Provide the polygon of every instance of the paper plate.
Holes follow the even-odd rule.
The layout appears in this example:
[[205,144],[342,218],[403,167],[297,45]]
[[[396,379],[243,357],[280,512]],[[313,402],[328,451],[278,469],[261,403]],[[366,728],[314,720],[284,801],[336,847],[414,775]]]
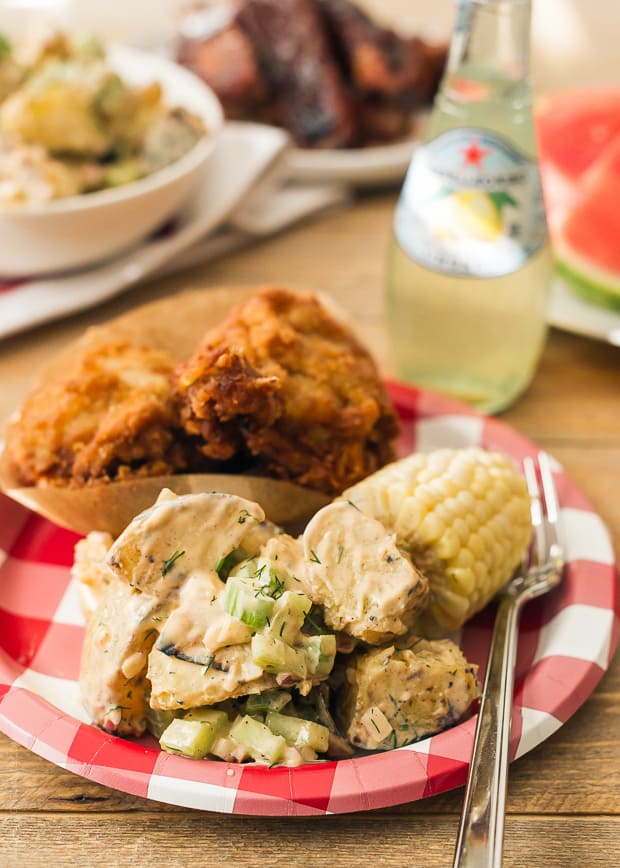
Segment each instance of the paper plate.
[[[459,786],[465,781],[475,726],[475,718],[405,748],[334,762],[324,762],[292,769],[188,759],[160,752],[154,738],[131,741],[112,736],[90,725],[79,704],[77,680],[83,629],[69,570],[77,535],[59,528],[6,497],[0,499],[0,730],[33,752],[84,777],[128,793],[176,805],[237,814],[300,816],[367,810],[412,801]],[[521,624],[513,718],[512,757],[523,755],[558,729],[589,696],[607,667],[617,644],[619,628],[616,570],[611,541],[603,522],[557,463],[553,463],[567,547],[567,571],[562,586],[525,608]],[[498,420],[482,416],[452,401],[396,383],[389,390],[403,422],[401,452],[478,444],[508,454],[517,462],[537,451],[535,445]],[[487,609],[464,627],[461,644],[467,657],[484,669],[493,621],[493,610]]]

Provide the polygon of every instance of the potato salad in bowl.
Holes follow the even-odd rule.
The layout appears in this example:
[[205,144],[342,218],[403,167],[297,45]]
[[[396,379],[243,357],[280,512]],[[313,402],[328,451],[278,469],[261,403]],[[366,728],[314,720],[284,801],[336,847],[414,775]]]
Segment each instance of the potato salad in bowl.
[[190,150],[206,132],[202,119],[181,106],[169,106],[157,81],[138,86],[122,76],[109,62],[103,43],[93,38],[79,42],[60,32],[30,52],[16,48],[0,36],[0,206],[34,204],[119,186],[149,175],[177,160]]
[[171,221],[193,197],[203,195],[223,121],[220,103],[206,84],[163,56],[120,45],[105,45],[93,37],[82,41],[59,32],[34,46],[13,45],[0,35],[0,277],[10,279],[67,272],[107,260],[132,248]]
[[[474,448],[409,456],[378,471],[317,512],[300,536],[291,536],[265,519],[261,505],[234,495],[213,492],[178,496],[165,489],[155,504],[135,518],[115,541],[109,534],[91,533],[77,545],[73,574],[80,588],[87,624],[80,679],[83,705],[93,721],[105,731],[124,736],[156,735],[163,750],[193,758],[294,766],[326,758],[343,759],[361,752],[395,749],[460,722],[480,694],[476,666],[467,661],[452,632],[490,600],[516,567],[530,540],[529,501],[524,481],[506,457]],[[428,530],[440,523],[462,539],[453,552]]]

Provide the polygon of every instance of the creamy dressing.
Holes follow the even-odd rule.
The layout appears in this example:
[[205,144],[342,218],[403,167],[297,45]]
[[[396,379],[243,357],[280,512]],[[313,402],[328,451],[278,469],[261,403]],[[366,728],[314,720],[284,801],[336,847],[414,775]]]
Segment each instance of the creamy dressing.
[[307,566],[304,555],[303,545],[300,539],[296,539],[286,534],[279,534],[268,541],[261,550],[260,555],[256,560],[256,572],[263,566],[274,570],[278,577],[284,584],[287,590],[304,593],[312,599],[310,583],[307,574]]
[[264,520],[264,512],[258,504],[235,496],[213,493],[199,493],[169,500],[161,500],[134,519],[112,546],[107,560],[111,568],[134,587],[156,595],[163,600],[178,590],[190,575],[200,575],[218,585],[220,581],[216,569],[221,560],[240,545],[247,531]]
[[371,644],[377,644],[406,632],[415,614],[425,601],[427,586],[426,580],[396,546],[394,535],[388,534],[381,523],[365,515],[347,501],[338,501],[320,510],[309,523],[303,535],[303,549],[310,597],[325,607],[325,622],[334,629],[345,631]]
[[80,601],[80,606],[86,620],[89,621],[99,604],[107,588],[116,578],[106,562],[107,554],[113,542],[113,538],[109,533],[93,531],[76,544],[74,562],[71,568],[71,576],[77,584]]
[[225,646],[250,642],[252,631],[244,624],[224,611],[221,604],[221,595],[226,585],[220,580],[215,581],[207,579],[204,575],[192,575],[184,584],[180,592],[178,605],[168,617],[158,643],[158,649],[169,649],[167,653],[178,652],[199,662],[203,662],[205,657]]
[[156,648],[150,654],[147,674],[151,684],[150,706],[157,710],[190,708],[220,702],[233,697],[260,692],[277,686],[274,676],[266,674],[252,661],[251,645],[247,644],[223,648],[215,653],[212,664],[201,666],[166,654]]
[[159,601],[151,595],[138,594],[125,584],[117,580],[107,588],[95,615],[88,623],[83,649],[80,677],[80,687],[83,704],[95,722],[104,729],[124,735],[140,735],[146,726],[146,683],[145,676],[147,656],[156,638],[159,615]]
[[[139,735],[146,727],[148,654],[165,624],[170,646],[209,662],[215,650],[234,642],[247,642],[247,631],[243,624],[234,623],[216,602],[224,586],[215,569],[265,516],[258,504],[232,495],[200,493],[179,498],[165,491],[156,504],[134,519],[109,550],[104,566],[112,577],[87,628],[83,650],[80,680],[83,703],[95,722],[105,729],[123,734]],[[254,664],[248,665],[247,654],[236,654],[224,648],[214,666],[215,692],[229,690],[229,697],[246,680],[253,680],[263,674]],[[105,550],[96,539],[90,551],[100,558]],[[210,648],[204,641],[218,638],[218,648]],[[205,667],[188,663],[199,672]],[[224,678],[217,667],[225,667]],[[168,661],[175,659],[161,653]],[[81,572],[88,575],[82,563]]]

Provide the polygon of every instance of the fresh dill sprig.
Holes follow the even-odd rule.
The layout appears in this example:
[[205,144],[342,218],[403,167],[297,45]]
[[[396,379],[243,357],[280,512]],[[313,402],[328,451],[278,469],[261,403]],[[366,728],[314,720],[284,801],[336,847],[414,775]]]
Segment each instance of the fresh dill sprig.
[[172,568],[178,559],[186,553],[184,549],[181,551],[175,551],[169,558],[164,561],[162,569],[162,577],[166,576],[166,575]]

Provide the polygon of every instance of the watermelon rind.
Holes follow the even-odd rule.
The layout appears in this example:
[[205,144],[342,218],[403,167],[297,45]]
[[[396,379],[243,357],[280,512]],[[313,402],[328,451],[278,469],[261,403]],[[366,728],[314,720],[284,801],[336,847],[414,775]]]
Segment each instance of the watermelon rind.
[[620,310],[620,274],[610,271],[595,264],[581,254],[576,252],[566,240],[560,236],[554,239],[554,250],[556,270],[572,290],[587,301],[612,310]]

